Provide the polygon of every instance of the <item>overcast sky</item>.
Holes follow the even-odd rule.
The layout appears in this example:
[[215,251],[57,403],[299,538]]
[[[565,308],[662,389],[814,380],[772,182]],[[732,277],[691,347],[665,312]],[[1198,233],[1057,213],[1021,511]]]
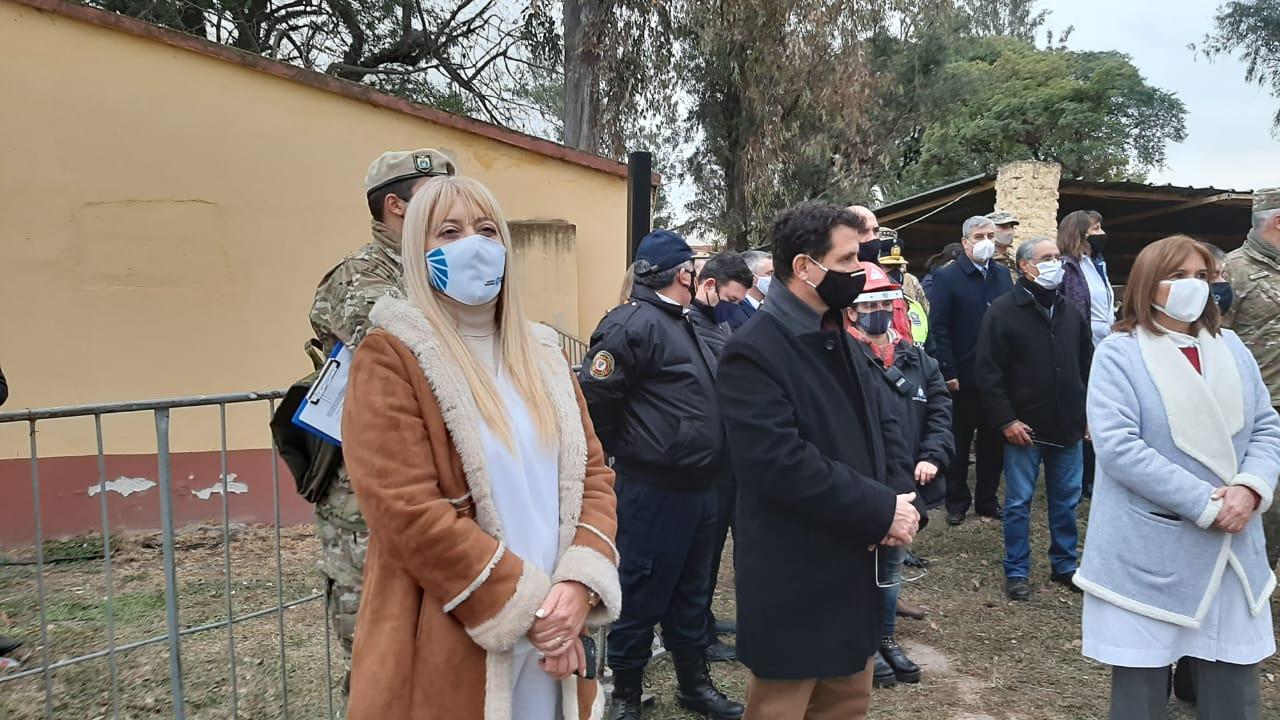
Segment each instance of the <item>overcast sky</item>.
[[1271,134],[1271,119],[1280,102],[1262,89],[1244,81],[1244,65],[1236,58],[1220,58],[1211,63],[1185,47],[1192,42],[1199,43],[1210,27],[1219,0],[1167,0],[1158,3],[1139,0],[1047,0],[1041,4],[1052,11],[1049,23],[1056,31],[1072,24],[1075,28],[1067,47],[1078,50],[1115,50],[1128,54],[1150,84],[1177,94],[1187,107],[1187,141],[1169,147],[1167,168],[1152,174],[1152,182],[1231,189],[1252,189],[1280,185],[1280,143]]

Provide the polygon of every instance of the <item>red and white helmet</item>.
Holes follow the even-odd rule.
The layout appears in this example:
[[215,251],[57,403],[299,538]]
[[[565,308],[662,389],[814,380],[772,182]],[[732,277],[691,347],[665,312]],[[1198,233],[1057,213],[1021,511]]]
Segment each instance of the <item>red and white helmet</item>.
[[874,263],[865,261],[861,263],[865,272],[866,280],[862,293],[855,299],[855,303],[874,302],[885,300],[898,300],[903,298],[901,286],[893,281],[881,267]]

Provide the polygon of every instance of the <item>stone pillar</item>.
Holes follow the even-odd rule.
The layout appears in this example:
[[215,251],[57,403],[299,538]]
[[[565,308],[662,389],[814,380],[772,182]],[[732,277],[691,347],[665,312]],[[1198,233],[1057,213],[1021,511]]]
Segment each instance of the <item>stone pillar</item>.
[[998,167],[995,184],[996,196],[995,209],[1014,213],[1020,221],[1016,236],[1016,243],[1038,236],[1056,238],[1058,219],[1059,184],[1062,172],[1061,166],[1055,163],[1024,161],[1007,163]]

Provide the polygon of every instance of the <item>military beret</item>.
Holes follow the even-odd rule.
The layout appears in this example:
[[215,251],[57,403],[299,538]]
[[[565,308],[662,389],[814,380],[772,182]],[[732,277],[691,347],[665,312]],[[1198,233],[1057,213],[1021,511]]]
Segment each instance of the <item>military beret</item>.
[[1280,187],[1255,190],[1253,193],[1253,201],[1252,212],[1260,212],[1270,210],[1280,209]]
[[987,218],[997,225],[1007,225],[1011,224],[1016,225],[1020,224],[1017,216],[1010,212],[997,210],[987,215]]
[[651,232],[643,238],[636,252],[635,265],[635,274],[639,276],[651,275],[669,270],[693,259],[694,253],[684,239],[676,233],[669,230],[658,229]]
[[442,151],[432,148],[424,148],[410,151],[392,151],[384,153],[370,165],[365,181],[366,195],[370,195],[376,191],[398,181],[410,178],[436,176],[453,176],[457,174],[456,163]]

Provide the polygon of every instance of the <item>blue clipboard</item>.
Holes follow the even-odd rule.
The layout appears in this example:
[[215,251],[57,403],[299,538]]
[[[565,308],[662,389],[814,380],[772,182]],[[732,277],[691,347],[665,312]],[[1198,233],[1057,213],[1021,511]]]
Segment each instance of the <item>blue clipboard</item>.
[[319,437],[325,441],[341,447],[341,419],[347,384],[353,352],[342,343],[338,343],[292,418],[293,424]]

